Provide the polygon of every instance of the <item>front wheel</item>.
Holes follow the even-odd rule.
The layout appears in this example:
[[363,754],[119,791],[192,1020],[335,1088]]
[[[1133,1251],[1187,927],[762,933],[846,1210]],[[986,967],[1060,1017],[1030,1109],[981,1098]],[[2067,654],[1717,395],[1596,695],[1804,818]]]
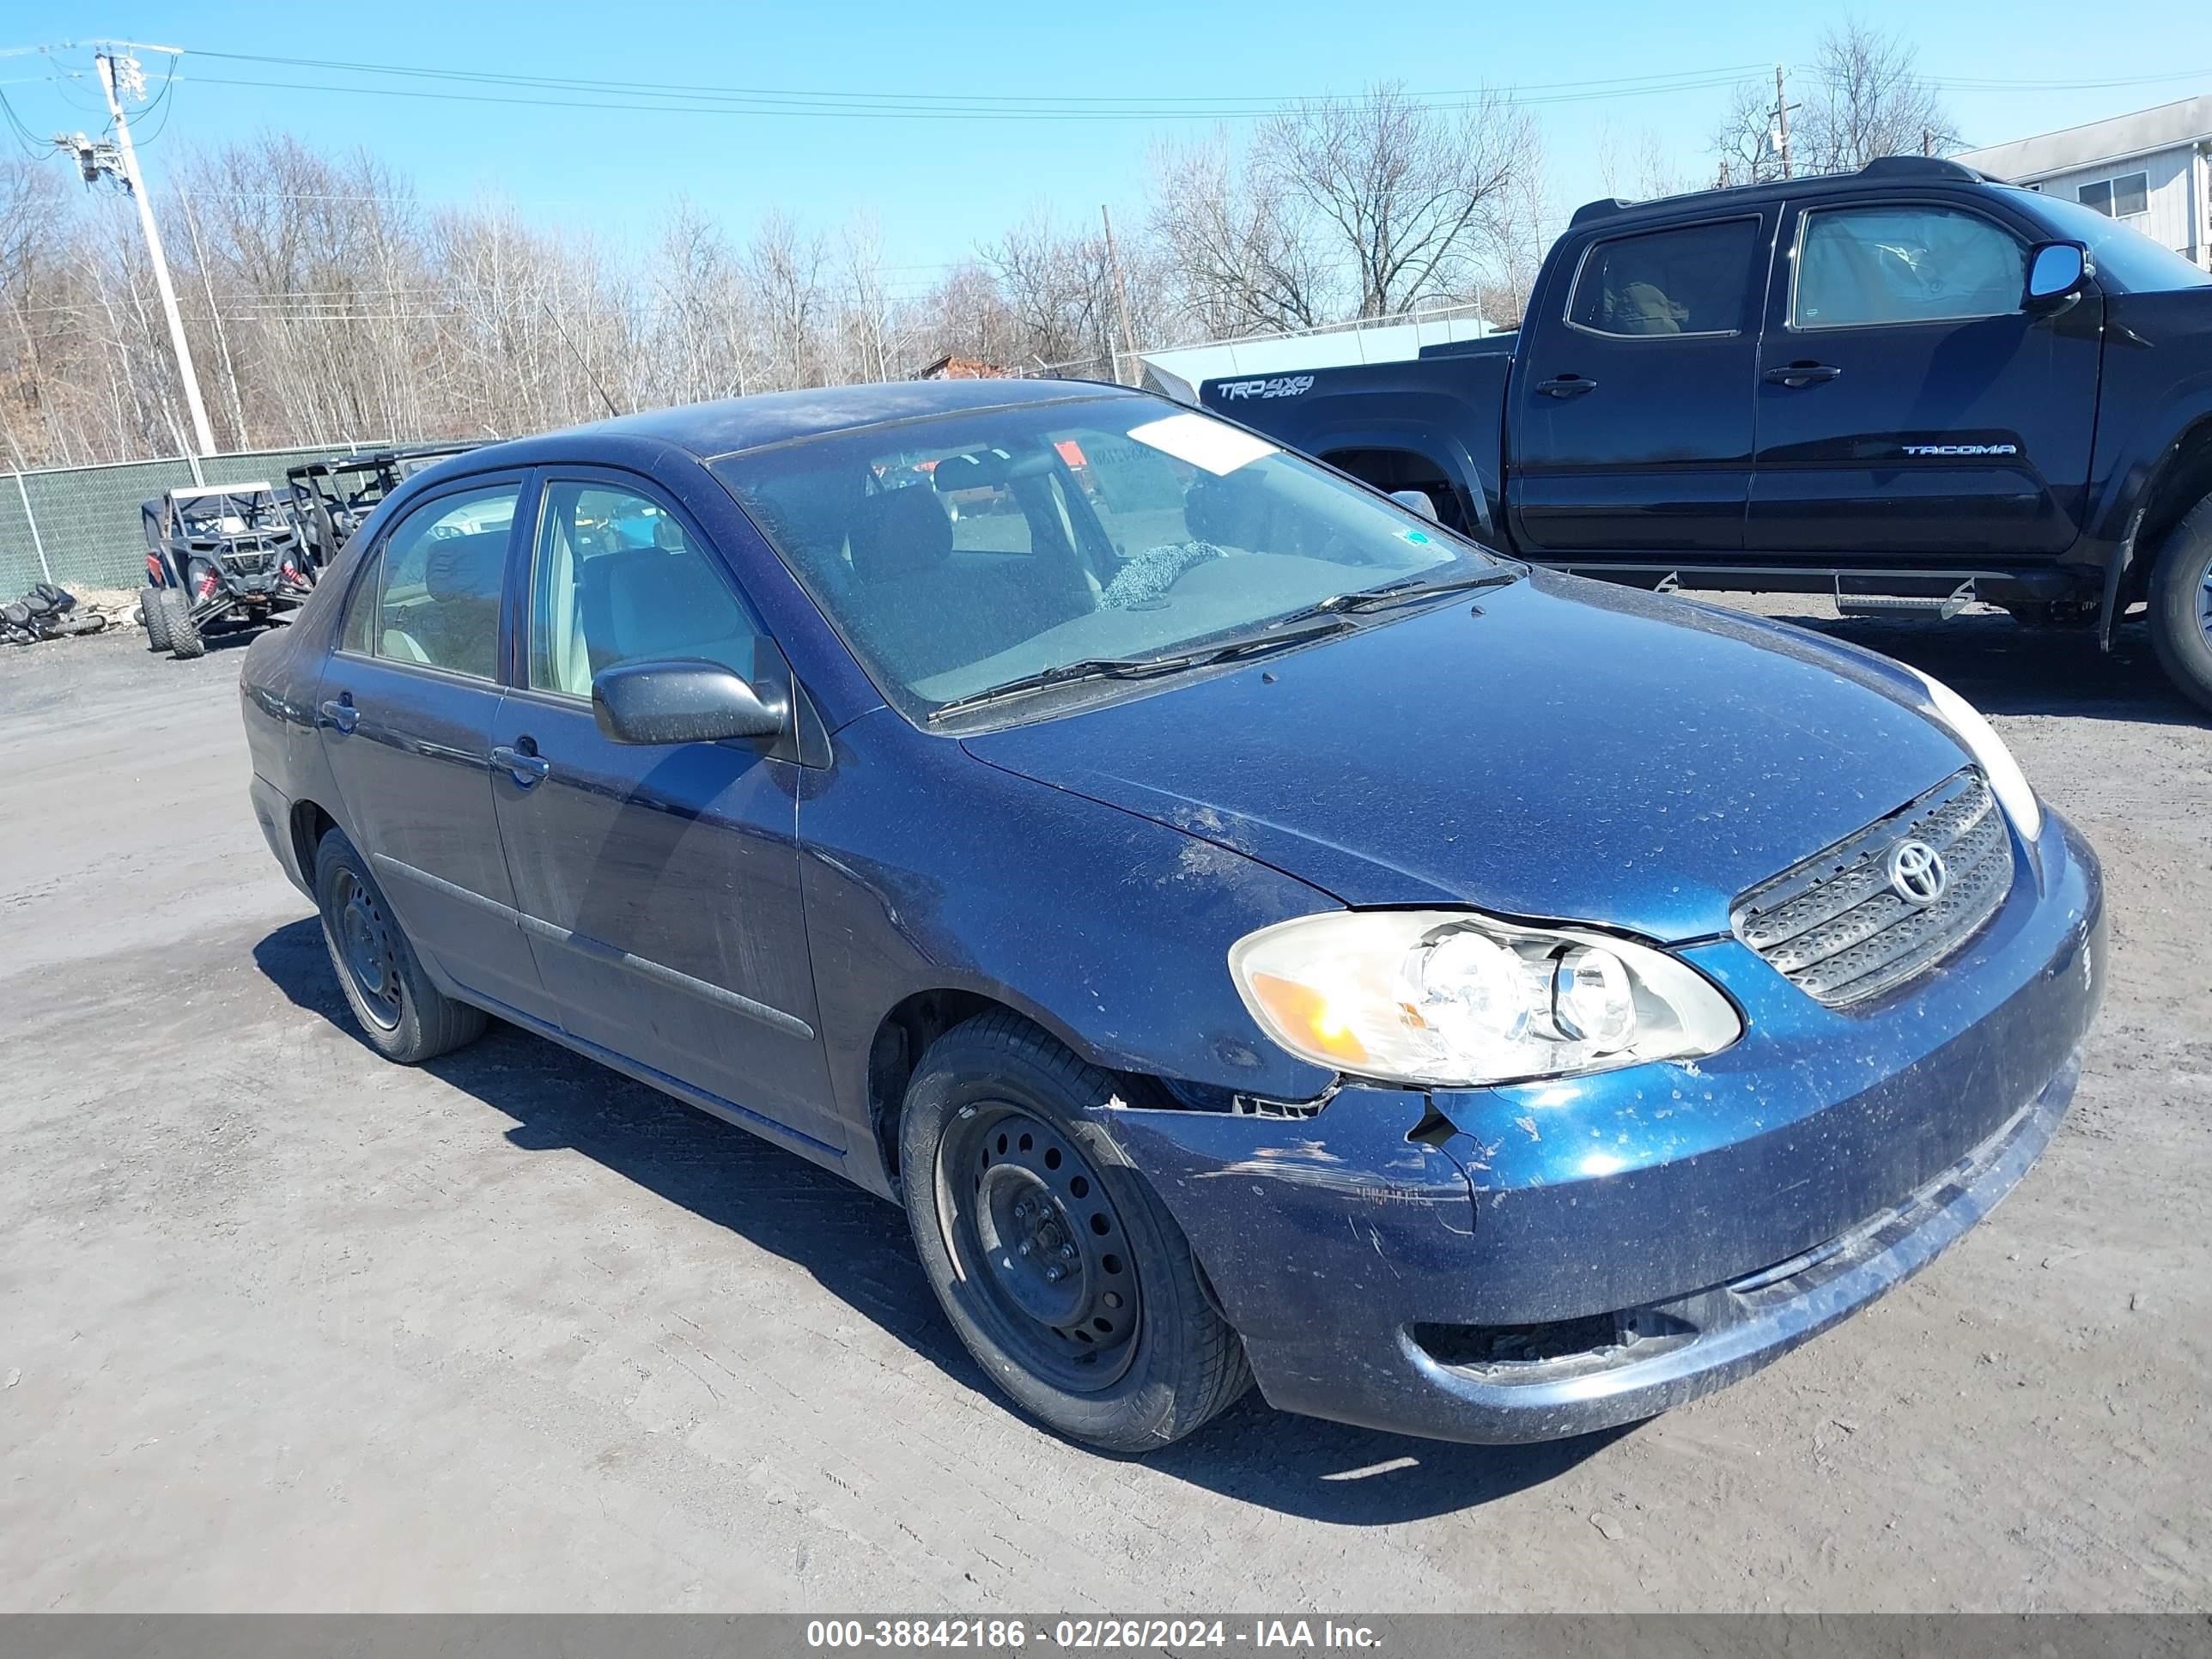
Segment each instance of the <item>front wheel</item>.
[[190,598],[180,588],[165,587],[160,590],[158,602],[161,609],[164,629],[172,654],[178,659],[197,659],[205,654],[204,641],[192,614]]
[[322,836],[315,858],[315,889],[325,944],[341,987],[367,1041],[387,1059],[408,1065],[428,1060],[471,1042],[485,1030],[489,1018],[483,1011],[447,997],[428,981],[412,947],[359,853],[341,830],[331,829]]
[[1058,1432],[1113,1452],[1150,1452],[1191,1433],[1237,1398],[1252,1380],[1240,1340],[1215,1309],[1188,1241],[1165,1208],[1086,1117],[1115,1091],[1113,1080],[1014,1015],[994,1012],[952,1029],[927,1050],[908,1088],[901,1122],[900,1164],[909,1222],[922,1264],[951,1322],[978,1363],[1017,1404]]
[[2207,496],[2189,511],[2167,535],[2153,575],[2149,593],[2148,620],[2154,650],[2162,668],[2178,688],[2202,707],[2212,710],[2212,496]]

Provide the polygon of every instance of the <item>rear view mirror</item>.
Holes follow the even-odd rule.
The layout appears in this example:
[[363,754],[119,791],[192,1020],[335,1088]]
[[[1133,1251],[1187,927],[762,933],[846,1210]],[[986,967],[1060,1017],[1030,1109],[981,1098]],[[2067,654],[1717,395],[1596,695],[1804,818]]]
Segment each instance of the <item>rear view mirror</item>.
[[757,685],[724,665],[696,659],[628,662],[606,668],[593,677],[592,696],[595,721],[607,738],[622,744],[658,745],[777,738],[790,720],[790,702],[784,690],[768,683]]
[[1433,498],[1424,489],[1407,489],[1389,491],[1391,499],[1402,507],[1432,522],[1439,520]]
[[2039,244],[2030,252],[2022,304],[2023,309],[2032,312],[2053,310],[2081,291],[2094,269],[2085,244],[2075,241],[2055,241]]

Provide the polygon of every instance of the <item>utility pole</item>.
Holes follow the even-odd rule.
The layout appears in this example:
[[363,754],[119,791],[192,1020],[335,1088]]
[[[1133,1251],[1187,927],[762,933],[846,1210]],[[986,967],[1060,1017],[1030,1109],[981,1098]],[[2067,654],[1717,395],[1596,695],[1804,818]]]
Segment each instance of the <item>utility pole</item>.
[[1141,385],[1142,374],[1129,316],[1125,285],[1107,207],[1102,204],[1101,213],[1106,248],[1115,296],[1117,310],[1124,345],[1131,363],[1132,385]]
[[137,61],[102,49],[94,56],[98,76],[115,125],[120,169],[125,186],[135,199],[157,288],[169,328],[179,374],[191,415],[200,456],[214,454],[216,447],[153,210],[139,171],[126,118],[118,93],[118,63],[125,64],[124,75],[137,77]]
[[1789,114],[1790,106],[1787,101],[1784,67],[1778,63],[1775,70],[1775,82],[1777,88],[1777,142],[1782,176],[1784,180],[1792,178],[1792,168]]

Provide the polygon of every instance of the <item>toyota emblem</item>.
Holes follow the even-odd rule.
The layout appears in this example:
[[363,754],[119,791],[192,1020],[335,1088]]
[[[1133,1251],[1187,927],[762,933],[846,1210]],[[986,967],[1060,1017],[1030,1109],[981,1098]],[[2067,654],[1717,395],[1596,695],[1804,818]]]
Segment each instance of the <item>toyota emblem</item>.
[[1944,895],[1948,874],[1938,852],[1923,842],[1907,839],[1893,845],[1886,860],[1886,873],[1890,889],[1907,904],[1921,908],[1934,904]]

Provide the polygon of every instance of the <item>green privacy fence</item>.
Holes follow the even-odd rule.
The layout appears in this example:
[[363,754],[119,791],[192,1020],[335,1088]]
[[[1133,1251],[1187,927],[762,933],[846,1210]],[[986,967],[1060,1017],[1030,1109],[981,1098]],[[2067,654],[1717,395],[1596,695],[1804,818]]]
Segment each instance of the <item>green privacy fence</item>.
[[287,468],[320,457],[386,447],[380,442],[214,455],[194,461],[185,458],[73,468],[0,472],[0,603],[40,581],[51,580],[65,586],[126,586],[143,582],[146,572],[139,504],[173,488],[266,481],[283,494]]

